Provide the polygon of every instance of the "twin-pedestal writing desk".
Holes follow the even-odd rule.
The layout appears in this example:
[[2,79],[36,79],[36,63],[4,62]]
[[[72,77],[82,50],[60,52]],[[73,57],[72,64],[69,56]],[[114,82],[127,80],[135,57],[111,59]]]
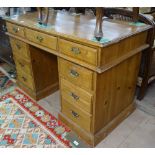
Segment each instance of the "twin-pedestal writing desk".
[[61,110],[59,114],[59,119],[69,126],[72,129],[84,140],[89,144],[94,146],[98,143],[113,129],[134,110],[134,97],[137,78],[141,57],[141,51],[148,48],[147,38],[148,32],[151,27],[148,25],[137,26],[131,25],[127,22],[119,22],[114,20],[106,19],[104,20],[103,25],[104,39],[103,37],[99,43],[94,39],[95,19],[83,16],[73,16],[65,14],[57,13],[50,14],[49,19],[49,23],[47,27],[42,27],[37,24],[37,13],[28,13],[15,19],[10,18],[6,18],[8,34],[9,35],[17,71],[17,84],[34,99],[37,100],[47,96],[60,89],[61,105]]

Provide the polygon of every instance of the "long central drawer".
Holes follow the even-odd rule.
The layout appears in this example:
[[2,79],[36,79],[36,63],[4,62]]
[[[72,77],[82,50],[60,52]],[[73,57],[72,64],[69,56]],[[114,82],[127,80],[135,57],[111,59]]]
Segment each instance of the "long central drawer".
[[57,37],[51,36],[52,35],[48,35],[44,33],[43,33],[33,30],[29,29],[25,29],[26,37],[27,39],[40,45],[42,45],[51,49],[56,50],[57,48]]

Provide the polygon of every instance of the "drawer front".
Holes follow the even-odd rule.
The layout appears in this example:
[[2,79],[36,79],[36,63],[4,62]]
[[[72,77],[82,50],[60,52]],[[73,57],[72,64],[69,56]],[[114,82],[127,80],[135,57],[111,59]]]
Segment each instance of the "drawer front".
[[82,45],[68,41],[61,39],[59,41],[59,50],[60,52],[65,54],[76,59],[81,60],[90,64],[97,66],[97,49],[96,49]]
[[54,50],[58,49],[57,48],[57,37],[56,37],[49,35],[36,31],[28,29],[26,29],[26,38],[31,41],[39,44]]
[[89,132],[91,131],[91,117],[92,116],[88,115],[82,111],[80,111],[82,110],[72,105],[68,102],[64,100],[62,100],[62,113],[67,116],[67,117],[73,121],[78,125],[84,129],[85,130]]
[[23,84],[27,87],[31,89],[32,90],[34,90],[34,82],[32,77],[27,74],[26,74],[22,71],[18,69],[17,72],[17,80]]
[[70,62],[65,60],[61,58],[59,58],[59,72],[62,77],[67,80],[80,87],[85,89],[89,91],[93,90],[93,72],[85,68]]
[[30,55],[29,51],[28,46],[27,44],[23,42],[13,38],[10,38],[10,41],[12,49],[14,54],[22,57],[29,60],[30,59]]
[[78,106],[79,107],[85,111],[91,114],[92,112],[92,95],[82,89],[78,87],[77,87],[69,82],[63,79],[61,79],[61,92],[62,98],[71,103]]
[[16,63],[16,69],[18,70],[22,70],[23,71],[29,75],[33,76],[32,75],[31,64],[25,60],[17,57],[17,56],[14,55],[15,65]]
[[7,27],[7,30],[8,32],[21,37],[25,37],[25,28],[24,27],[13,24],[9,23],[6,23]]

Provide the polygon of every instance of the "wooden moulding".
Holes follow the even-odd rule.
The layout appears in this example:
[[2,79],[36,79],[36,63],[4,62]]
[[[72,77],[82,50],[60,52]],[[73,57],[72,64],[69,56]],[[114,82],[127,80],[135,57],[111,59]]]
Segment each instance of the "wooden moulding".
[[134,103],[130,105],[126,108],[116,117],[103,128],[98,132],[94,135],[85,131],[79,126],[69,119],[64,115],[61,113],[59,113],[59,119],[67,125],[74,131],[88,144],[92,147],[94,147],[107,136],[108,136],[109,133],[118,125],[125,119],[133,112],[135,108],[135,104]]
[[49,86],[42,90],[37,92],[32,91],[32,90],[24,85],[19,81],[18,80],[17,84],[20,88],[26,92],[29,96],[37,101],[55,92],[58,90],[59,90],[59,83],[54,84]]
[[[108,69],[105,69],[105,64],[102,68],[102,66],[100,67],[96,67],[85,62],[79,60],[75,60],[74,58],[67,56],[66,55],[50,49],[41,45],[35,43],[27,40],[28,39],[24,39],[20,37],[12,35],[11,33],[7,33],[10,37],[20,40],[26,43],[39,48],[55,55],[70,61],[79,64],[84,67],[89,68],[89,69],[94,71],[98,73],[102,73],[106,71]],[[139,52],[141,52],[143,50],[147,49],[149,45],[147,44],[143,45],[142,46],[137,48],[137,49],[132,50],[131,53],[128,53],[123,56],[119,58],[119,60],[114,61],[107,64],[106,67],[109,66],[109,68],[114,67],[116,63],[118,64],[123,61],[127,58],[128,58]],[[115,62],[118,61],[120,62]]]
[[118,125],[132,113],[135,109],[135,104],[132,104],[130,105],[124,110],[116,117],[110,122],[101,130],[97,133],[95,134],[94,141],[94,146],[95,146],[102,140],[107,136],[108,136],[108,135],[113,129],[117,127],[117,125]]
[[[71,111],[77,109],[79,114],[74,116],[83,116],[76,120],[78,117],[74,119],[65,113],[63,107],[65,103],[61,102],[61,111],[58,118],[62,121],[77,133],[84,140],[93,147],[97,145],[104,138],[121,122],[133,111],[135,107],[133,103],[134,95],[136,84],[136,80],[138,73],[139,64],[140,64],[141,51],[149,47],[148,43],[146,41],[147,31],[148,27],[141,28],[127,32],[125,36],[120,34],[124,34],[126,29],[121,28],[121,24],[119,24],[119,37],[116,37],[115,42],[109,43],[110,46],[96,45],[92,42],[82,40],[75,36],[66,35],[67,31],[65,29],[65,34],[40,30],[36,28],[24,25],[25,29],[28,27],[34,30],[34,29],[40,32],[57,37],[58,45],[56,42],[57,48],[51,49],[47,45],[28,40],[30,38],[24,38],[8,33],[11,37],[18,39],[28,44],[30,52],[33,73],[34,83],[34,90],[27,90],[28,94],[33,96],[36,100],[51,93],[58,88],[58,83],[60,83],[61,94],[62,88],[60,78],[63,78],[92,94],[92,99],[90,102],[92,105],[92,116],[83,115],[82,110],[77,106],[69,105],[66,109]],[[70,56],[65,52],[60,51],[59,41],[63,38],[63,39],[71,42],[67,45],[73,44],[79,48],[84,46],[88,46],[94,48],[97,56],[95,63],[88,62],[83,59],[77,59],[76,57]],[[73,69],[77,69],[81,76],[77,80],[71,81],[69,77],[67,77],[68,70],[66,66],[73,66]],[[97,15],[97,32],[102,32],[102,8],[98,8]],[[61,70],[61,67],[66,69],[66,71]],[[63,64],[61,58],[65,59]],[[82,70],[80,66],[86,67]],[[109,30],[109,25],[107,25],[107,30]],[[101,39],[102,35],[97,36]],[[23,90],[27,89],[24,85]],[[130,26],[124,26],[128,29]],[[91,32],[95,31],[93,28]],[[115,33],[111,33],[112,36]],[[122,41],[126,39],[126,42]],[[72,62],[67,62],[66,60],[70,61]],[[57,61],[57,56],[58,58],[58,64]],[[63,28],[63,23],[61,28]],[[92,71],[87,71],[89,69]],[[46,68],[46,75],[45,71]]]
[[[77,26],[76,30],[72,25],[68,24],[71,22],[67,22],[66,18],[61,18],[65,15],[62,16],[62,15],[58,13],[53,14],[49,14],[50,16],[49,20],[48,21],[49,23],[53,23],[55,25],[55,29],[57,29],[58,26],[58,31],[53,30],[51,31],[47,27],[47,30],[40,28],[37,26],[35,26],[36,22],[37,13],[32,13],[28,14],[20,16],[18,20],[16,20],[16,21],[9,18],[5,19],[6,21],[10,23],[15,24],[18,26],[22,26],[25,28],[29,28],[33,30],[36,30],[43,33],[59,37],[62,37],[68,40],[70,40],[69,39],[74,41],[79,42],[82,44],[84,44],[84,43],[90,46],[103,47],[113,44],[115,42],[121,40],[119,39],[124,39],[130,36],[125,32],[123,34],[123,29],[121,29],[121,31],[118,31],[119,35],[117,38],[117,36],[113,39],[105,44],[97,42],[91,40],[94,36],[95,23],[95,19],[91,24],[90,22],[90,18],[88,18],[85,16],[81,15],[81,20],[79,22],[75,22],[77,21],[75,16],[75,18],[73,18],[67,15],[67,19],[69,17],[69,21],[70,20]],[[126,29],[128,26],[129,30],[131,28],[129,35],[131,36],[140,32],[150,29],[151,26],[148,25],[134,29],[133,28],[132,26],[126,24],[122,24],[122,26],[121,26],[120,22],[117,22],[116,20],[116,26],[115,24],[111,25],[110,22],[104,22],[104,37],[107,38],[112,37],[107,35],[106,31],[110,28],[110,30],[114,31],[113,35],[117,30],[117,26],[121,27],[123,28],[125,25]],[[63,28],[59,29],[59,24],[55,21],[58,21],[54,19],[58,18],[59,21],[62,22],[61,27]],[[81,24],[83,24],[83,21],[86,28],[86,30],[84,26],[84,31],[81,31]],[[105,7],[104,9],[102,8],[103,9],[105,16],[106,14]],[[85,33],[85,35],[82,33],[90,31],[90,33]],[[29,18],[29,15],[33,16],[32,17],[32,19]],[[26,22],[22,23],[20,22],[21,20]],[[74,32],[70,34],[70,31],[72,31]],[[102,16],[101,15],[99,19],[101,19]],[[70,29],[72,30],[68,31],[68,28]],[[89,27],[88,22],[90,25]],[[57,14],[59,15],[57,16],[56,16]],[[77,34],[79,35],[74,35]],[[85,37],[82,36],[84,35]]]
[[142,51],[143,50],[148,48],[149,46],[150,45],[147,44],[143,45],[133,50],[129,53],[128,53],[113,61],[109,63],[98,69],[98,72],[101,73],[102,73],[110,69],[111,68],[116,66],[127,59]]

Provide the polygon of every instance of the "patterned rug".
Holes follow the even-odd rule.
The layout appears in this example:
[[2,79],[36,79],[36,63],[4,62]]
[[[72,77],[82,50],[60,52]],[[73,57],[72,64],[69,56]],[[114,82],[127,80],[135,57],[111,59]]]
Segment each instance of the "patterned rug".
[[82,142],[76,134],[69,129],[62,123],[58,120],[51,114],[45,110],[29,97],[21,91],[18,88],[14,82],[8,78],[8,73],[6,69],[0,66],[0,147],[15,147],[19,148],[30,147],[43,147],[47,148],[64,147],[68,147],[85,148],[89,146]]
[[15,90],[3,96],[1,96],[0,101],[0,147],[13,147],[22,148],[43,147],[51,148],[60,147],[72,147],[70,141],[65,138],[69,133],[71,131],[67,127],[58,120],[48,112],[41,107],[39,105],[18,89],[15,89]]
[[7,77],[1,70],[0,72],[0,96],[3,95],[3,94],[8,92],[11,91],[14,85],[14,83],[8,78],[10,77]]

